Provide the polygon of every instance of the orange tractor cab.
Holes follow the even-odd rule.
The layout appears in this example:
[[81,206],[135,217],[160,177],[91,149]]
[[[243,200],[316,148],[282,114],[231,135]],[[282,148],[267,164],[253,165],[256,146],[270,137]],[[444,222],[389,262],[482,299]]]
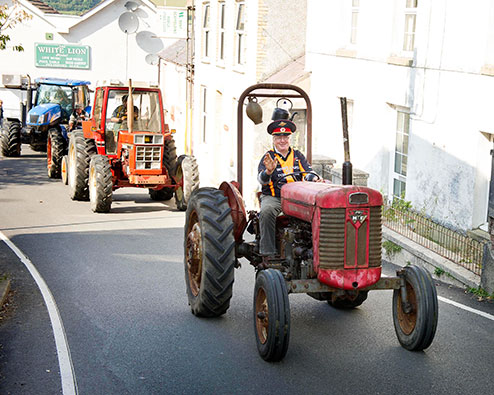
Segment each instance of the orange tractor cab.
[[62,169],[62,180],[70,185],[70,198],[78,200],[90,200],[92,210],[96,212],[110,212],[112,200],[112,191],[124,187],[148,188],[152,200],[168,200],[174,196],[178,210],[185,210],[192,191],[199,186],[199,176],[195,157],[184,155],[177,158],[175,143],[171,131],[165,122],[160,89],[144,84],[137,84],[133,87],[129,80],[129,85],[117,84],[108,84],[97,87],[95,93],[91,119],[83,122],[82,129],[71,133],[69,144],[68,156],[63,158]]
[[[213,317],[223,315],[229,309],[234,279],[234,268],[240,267],[238,260],[245,257],[255,268],[256,272],[253,306],[253,315],[256,341],[259,354],[265,361],[278,361],[283,359],[288,349],[290,330],[290,315],[289,294],[305,293],[316,300],[325,301],[334,308],[349,309],[359,306],[366,300],[370,290],[394,289],[392,305],[395,330],[400,344],[408,350],[423,350],[431,344],[435,335],[438,317],[438,304],[435,286],[429,273],[417,266],[408,266],[398,271],[396,277],[382,277],[382,195],[377,191],[367,187],[351,185],[352,177],[348,146],[345,142],[344,186],[324,182],[297,181],[283,184],[281,188],[281,215],[277,217],[276,230],[277,257],[264,257],[259,254],[260,233],[259,213],[255,211],[246,212],[242,194],[242,149],[244,100],[256,104],[258,98],[305,98],[307,121],[307,159],[311,160],[312,113],[310,100],[305,92],[297,86],[281,84],[257,84],[246,89],[240,97],[238,105],[238,155],[237,182],[223,182],[219,188],[199,188],[192,195],[187,209],[184,237],[184,260],[186,285],[189,304],[194,315],[204,317]],[[347,143],[346,116],[346,105],[342,105],[343,127]],[[304,172],[297,172],[287,175],[303,181]],[[253,235],[254,241],[244,241],[245,230]],[[282,95],[270,91],[291,93]]]

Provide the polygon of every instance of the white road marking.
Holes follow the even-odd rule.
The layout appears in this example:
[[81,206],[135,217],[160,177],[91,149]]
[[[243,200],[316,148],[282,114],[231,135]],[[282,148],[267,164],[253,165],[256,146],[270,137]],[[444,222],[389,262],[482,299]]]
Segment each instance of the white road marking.
[[62,385],[62,391],[64,395],[75,395],[78,393],[76,380],[75,376],[69,348],[63,324],[55,301],[46,283],[31,261],[26,256],[11,240],[0,231],[0,237],[19,258],[26,267],[34,279],[40,290],[47,308],[51,323],[54,335],[60,370]]
[[494,321],[494,315],[477,310],[461,304],[443,297],[439,296],[438,295],[438,299],[443,302],[450,304],[456,307],[475,314],[479,315],[483,317]]

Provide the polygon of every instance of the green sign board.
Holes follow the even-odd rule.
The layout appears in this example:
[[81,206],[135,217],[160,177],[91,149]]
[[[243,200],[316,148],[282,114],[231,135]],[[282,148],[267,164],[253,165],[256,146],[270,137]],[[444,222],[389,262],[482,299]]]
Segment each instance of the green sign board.
[[90,65],[90,47],[77,45],[53,44],[35,43],[35,63],[36,67],[55,68],[85,69],[89,69]]

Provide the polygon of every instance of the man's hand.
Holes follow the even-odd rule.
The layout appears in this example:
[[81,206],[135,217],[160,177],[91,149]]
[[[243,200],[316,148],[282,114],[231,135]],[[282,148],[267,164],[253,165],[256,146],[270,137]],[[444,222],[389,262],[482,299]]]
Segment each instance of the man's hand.
[[269,175],[271,175],[274,171],[276,167],[277,163],[277,159],[272,159],[268,152],[264,157],[263,162],[266,168],[266,173]]

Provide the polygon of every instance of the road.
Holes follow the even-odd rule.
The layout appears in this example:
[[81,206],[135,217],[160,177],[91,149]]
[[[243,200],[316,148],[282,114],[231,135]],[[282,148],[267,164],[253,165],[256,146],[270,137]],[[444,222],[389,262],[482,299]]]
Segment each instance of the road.
[[[257,354],[253,327],[252,306],[254,271],[246,261],[235,274],[234,293],[228,314],[216,319],[198,319],[190,313],[185,292],[183,261],[183,235],[184,213],[176,210],[173,202],[153,202],[145,190],[127,189],[115,191],[111,214],[92,214],[88,202],[71,202],[66,185],[46,177],[44,157],[24,146],[21,158],[0,158],[0,232],[23,253],[45,282],[59,315],[70,352],[69,369],[73,374],[80,394],[443,394],[488,393],[492,391],[492,367],[494,363],[494,304],[480,301],[460,290],[437,282],[440,297],[438,330],[432,346],[423,352],[408,352],[399,345],[394,332],[391,309],[392,291],[372,291],[364,305],[352,311],[338,311],[305,295],[290,295],[291,319],[290,345],[286,358],[280,363],[265,363]],[[68,367],[59,361],[61,353],[45,297],[25,265],[6,243],[0,241],[0,273],[11,276],[13,291],[0,322],[0,394],[70,394],[70,386],[63,386],[60,375]],[[448,299],[489,314],[483,316],[450,304]],[[385,264],[387,275],[394,269]]]

